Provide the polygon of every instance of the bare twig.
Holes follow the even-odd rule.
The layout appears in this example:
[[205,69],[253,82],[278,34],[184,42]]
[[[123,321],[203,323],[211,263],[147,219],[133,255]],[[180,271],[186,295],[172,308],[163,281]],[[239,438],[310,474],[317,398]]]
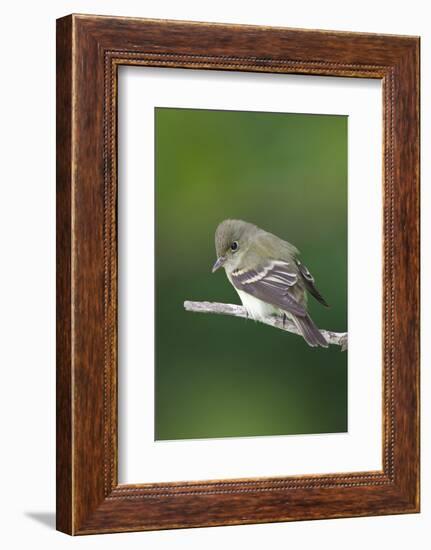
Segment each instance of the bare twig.
[[[203,301],[205,302],[185,301],[184,308],[188,311],[200,313],[205,313],[227,315],[248,319],[246,309],[242,306],[238,305]],[[283,320],[282,316],[269,316],[258,321],[271,326],[295,334],[300,334],[297,328],[292,322],[287,319]],[[341,333],[325,330],[320,330],[329,344],[337,345],[341,346],[341,351],[347,350],[348,342],[348,333]]]

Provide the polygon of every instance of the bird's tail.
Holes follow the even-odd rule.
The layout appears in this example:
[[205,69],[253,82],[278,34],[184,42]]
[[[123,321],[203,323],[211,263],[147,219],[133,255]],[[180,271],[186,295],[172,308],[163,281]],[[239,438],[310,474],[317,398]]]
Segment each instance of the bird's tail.
[[319,329],[308,314],[304,317],[292,316],[294,322],[296,326],[309,346],[314,347],[328,347],[328,344],[325,338]]

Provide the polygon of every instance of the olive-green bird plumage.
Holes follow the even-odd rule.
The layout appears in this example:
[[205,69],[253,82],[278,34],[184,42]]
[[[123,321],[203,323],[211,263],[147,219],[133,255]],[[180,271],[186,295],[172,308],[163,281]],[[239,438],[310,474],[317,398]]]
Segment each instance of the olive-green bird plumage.
[[313,277],[309,271],[298,259],[299,252],[295,246],[252,224],[241,220],[224,220],[217,228],[215,235],[215,243],[217,258],[213,271],[223,267],[229,280],[238,293],[250,317],[257,320],[270,315],[286,315],[296,326],[308,344],[313,347],[328,347],[326,340],[307,312],[307,291],[324,305],[328,305],[316,287]]

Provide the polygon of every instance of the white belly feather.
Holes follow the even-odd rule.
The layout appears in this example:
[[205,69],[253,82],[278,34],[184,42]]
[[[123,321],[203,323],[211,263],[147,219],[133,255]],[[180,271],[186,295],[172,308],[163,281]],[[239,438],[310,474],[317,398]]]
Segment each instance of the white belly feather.
[[257,320],[279,313],[279,309],[243,291],[236,289],[237,292],[241,300],[243,305],[246,309],[248,314],[252,319]]
[[272,315],[277,315],[282,313],[280,309],[272,305],[257,298],[246,292],[237,289],[233,284],[231,278],[230,273],[226,269],[226,274],[233,287],[234,287],[240,298],[243,306],[245,307],[249,316],[254,320],[259,320]]

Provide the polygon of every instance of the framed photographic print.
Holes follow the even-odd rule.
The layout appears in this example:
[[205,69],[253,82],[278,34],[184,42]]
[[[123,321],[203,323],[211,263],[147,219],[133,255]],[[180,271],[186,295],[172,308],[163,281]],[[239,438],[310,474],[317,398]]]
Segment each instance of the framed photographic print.
[[82,534],[419,512],[419,39],[414,37],[77,15],[70,15],[57,21],[57,529],[70,534]]

